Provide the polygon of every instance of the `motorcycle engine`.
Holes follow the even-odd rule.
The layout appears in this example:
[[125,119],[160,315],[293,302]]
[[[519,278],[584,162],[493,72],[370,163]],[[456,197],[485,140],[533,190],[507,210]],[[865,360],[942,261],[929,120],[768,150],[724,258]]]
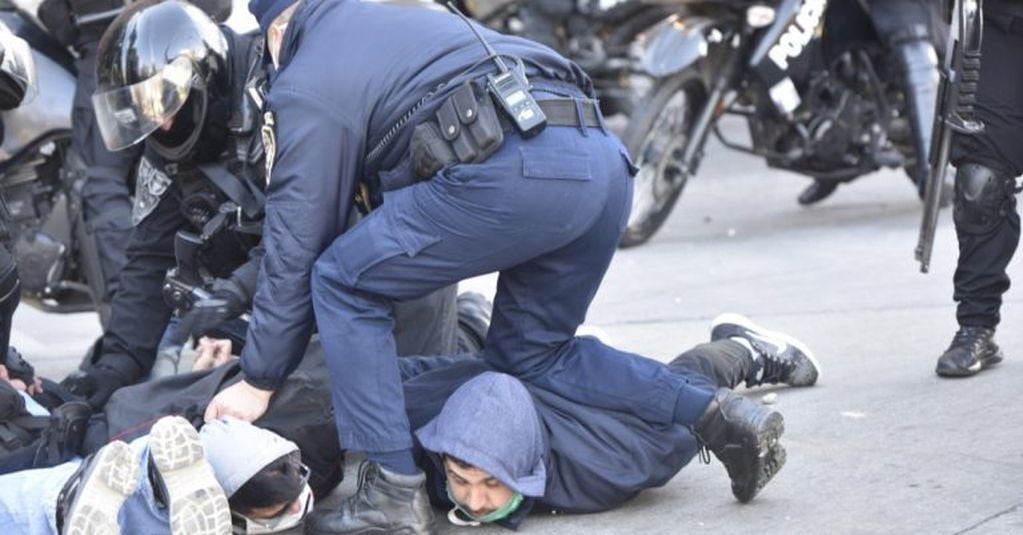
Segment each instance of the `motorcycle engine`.
[[793,121],[775,131],[772,156],[768,158],[780,165],[806,174],[834,179],[849,179],[881,167],[896,167],[903,164],[902,154],[892,146],[887,134],[893,125],[891,85],[882,81],[896,78],[879,76],[869,53],[861,49],[854,49],[844,53],[831,63],[830,68],[811,80],[805,90],[803,103],[795,113]]

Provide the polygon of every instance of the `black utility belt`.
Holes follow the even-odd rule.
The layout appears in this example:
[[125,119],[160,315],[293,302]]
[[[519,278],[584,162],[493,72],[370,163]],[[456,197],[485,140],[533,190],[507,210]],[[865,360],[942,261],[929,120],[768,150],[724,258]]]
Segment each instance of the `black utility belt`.
[[[410,142],[410,161],[413,174],[417,180],[426,180],[447,165],[458,163],[479,163],[484,161],[500,148],[504,140],[505,131],[517,132],[509,119],[498,112],[492,97],[487,90],[471,82],[466,82],[444,101],[432,117],[417,125],[414,130]],[[604,128],[596,100],[565,98],[538,100],[537,104],[546,116],[548,126],[564,126]]]

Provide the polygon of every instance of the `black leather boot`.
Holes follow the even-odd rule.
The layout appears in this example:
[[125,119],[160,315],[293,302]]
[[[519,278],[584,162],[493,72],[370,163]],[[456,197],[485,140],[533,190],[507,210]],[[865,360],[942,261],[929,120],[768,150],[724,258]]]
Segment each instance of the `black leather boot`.
[[306,534],[355,534],[398,533],[410,535],[431,534],[434,516],[425,487],[426,477],[422,473],[412,476],[390,473],[371,461],[365,461],[360,468],[359,486],[355,494],[344,499],[336,511],[317,511],[309,515],[305,523]]
[[695,431],[702,444],[713,453],[724,465],[731,480],[733,494],[741,503],[749,502],[780,470],[786,461],[786,452],[778,441],[784,430],[784,422],[781,414],[725,388],[720,388],[696,427]]
[[994,329],[977,326],[961,326],[955,335],[948,349],[942,354],[937,363],[936,372],[939,376],[948,377],[965,377],[974,375],[979,372],[1002,361],[1003,357],[999,347],[993,342]]

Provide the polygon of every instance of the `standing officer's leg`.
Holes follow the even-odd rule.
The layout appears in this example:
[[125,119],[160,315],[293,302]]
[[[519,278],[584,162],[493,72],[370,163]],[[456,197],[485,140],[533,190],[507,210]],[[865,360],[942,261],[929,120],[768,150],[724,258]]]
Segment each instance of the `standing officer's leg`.
[[959,328],[949,348],[939,359],[936,372],[944,376],[969,376],[1002,360],[1001,352],[993,340],[994,331],[1000,320],[999,312],[1004,292],[1008,290],[1010,283],[1006,270],[1020,240],[1020,222],[1015,199],[1015,179],[1023,170],[1023,91],[1023,62],[1017,52],[1023,48],[1023,19],[1004,16],[990,11],[986,13],[982,54],[982,69],[976,105],[977,116],[985,123],[985,131],[978,136],[957,136],[952,160],[957,166],[954,212],[953,216],[959,243],[959,258],[954,280]]

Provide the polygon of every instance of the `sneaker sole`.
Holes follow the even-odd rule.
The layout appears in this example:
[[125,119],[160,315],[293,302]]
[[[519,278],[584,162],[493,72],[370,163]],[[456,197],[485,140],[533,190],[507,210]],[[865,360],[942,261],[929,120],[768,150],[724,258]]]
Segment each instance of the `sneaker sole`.
[[788,334],[782,332],[769,330],[762,327],[743,315],[735,313],[726,313],[718,315],[712,322],[711,327],[712,331],[721,324],[734,324],[749,330],[782,340],[786,343],[795,347],[804,354],[813,365],[817,372],[817,377],[814,384],[822,377],[822,369],[819,363],[810,350],[804,343]]
[[178,417],[169,417],[159,420],[153,427],[150,434],[150,455],[163,480],[167,490],[172,535],[226,535],[231,533],[231,516],[227,500],[204,456],[204,452],[196,430],[185,419]]
[[118,515],[123,502],[137,489],[140,470],[138,453],[122,442],[113,442],[101,449],[94,458],[66,522],[64,529],[65,535],[116,535],[121,532],[118,522]]
[[732,487],[733,494],[741,503],[746,503],[752,500],[773,478],[782,468],[787,458],[786,450],[780,444],[779,440],[784,431],[784,419],[780,413],[771,411],[760,424],[756,433],[757,440],[756,447],[756,458],[753,464],[754,478],[745,484]]

